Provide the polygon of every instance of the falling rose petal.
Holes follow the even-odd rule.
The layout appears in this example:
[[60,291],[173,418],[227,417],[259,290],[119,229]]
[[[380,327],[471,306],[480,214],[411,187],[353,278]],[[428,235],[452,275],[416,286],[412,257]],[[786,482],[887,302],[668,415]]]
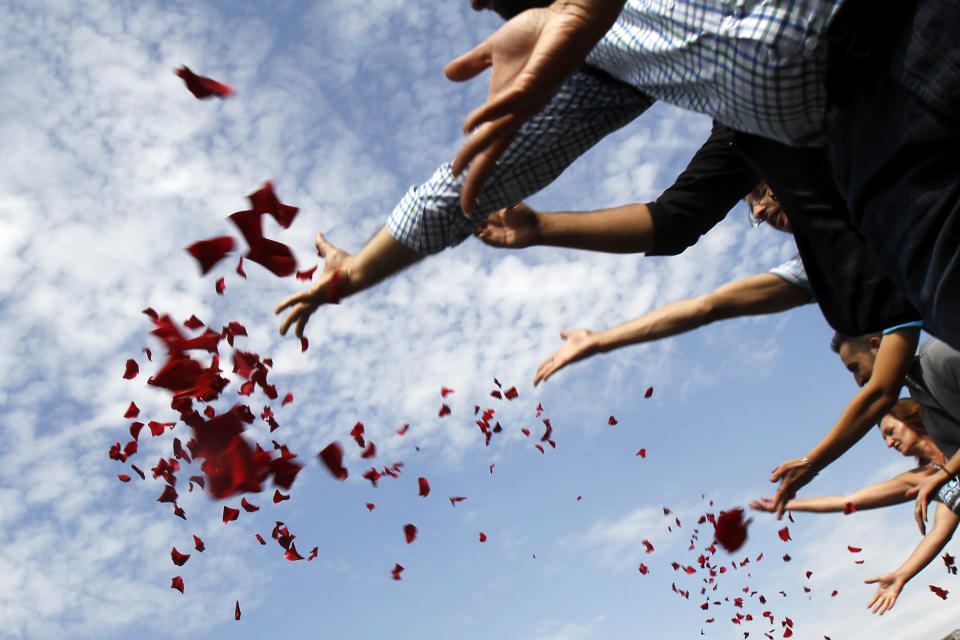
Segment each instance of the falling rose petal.
[[293,392],[288,392],[285,396],[282,401],[281,406],[291,403],[294,401],[294,397],[292,393]]
[[177,491],[171,485],[166,485],[163,492],[159,498],[157,498],[157,501],[163,503],[175,503],[178,496]]
[[838,591],[837,590],[833,590],[831,594],[831,597],[836,597],[834,596],[838,595]]
[[348,472],[342,465],[343,448],[337,442],[333,442],[320,452],[318,456],[326,467],[334,477],[342,481],[348,477]]
[[145,479],[145,475],[143,471],[136,466],[131,464],[131,469],[135,471],[141,478],[141,479]]
[[380,472],[376,468],[372,468],[362,475],[362,477],[368,480],[376,487],[379,480],[381,476]]
[[288,549],[284,552],[284,558],[289,561],[298,561],[304,559],[298,552],[295,547],[295,543],[291,542]]
[[452,412],[449,406],[443,403],[438,413],[438,416],[441,417],[448,415]]
[[524,435],[529,437],[531,432],[530,429],[526,428],[522,428],[521,431]]
[[136,418],[139,414],[140,410],[134,402],[131,402],[128,408],[123,417],[129,419]]
[[197,260],[202,276],[207,273],[221,260],[230,252],[234,249],[235,243],[233,238],[229,236],[222,236],[207,240],[199,241],[186,247],[186,251]]
[[542,445],[538,444],[535,444],[535,448],[537,448],[541,453],[541,454],[545,453],[545,451]]
[[635,455],[635,457],[638,456],[642,458],[646,458],[646,449],[644,448],[640,448]]
[[404,424],[401,428],[397,430],[397,434],[401,436],[405,435],[410,426],[409,424]]
[[274,217],[277,222],[285,229],[289,227],[299,210],[298,208],[281,203],[278,198],[274,193],[272,181],[268,180],[262,188],[253,193],[248,196],[253,211],[257,213],[267,213]]
[[812,575],[813,572],[809,570],[808,569],[805,573],[807,579],[809,579]]
[[848,547],[849,552],[854,553],[860,553],[862,550],[862,548],[850,546],[848,545],[847,549]]
[[744,521],[743,516],[744,513],[742,508],[736,508],[728,511],[722,511],[716,519],[715,528],[715,538],[723,548],[732,553],[741,547],[744,543],[747,537],[747,528],[752,520],[748,520]]
[[949,573],[956,574],[957,570],[955,563],[955,558],[948,553],[944,553],[942,559]]
[[375,508],[375,504],[373,503],[366,503],[366,507],[371,513]]
[[224,506],[223,509],[222,519],[225,524],[231,521],[237,520],[239,516],[239,510],[237,509],[226,506]]
[[234,614],[235,620],[240,620],[241,614],[241,612],[238,601],[236,601],[235,606],[235,610]]
[[132,455],[137,452],[138,448],[138,444],[136,440],[129,441],[124,447],[124,454],[128,457]]
[[261,536],[262,535],[258,533],[254,535],[261,545],[266,545],[265,539]]
[[205,549],[204,541],[196,535],[193,535],[195,545],[195,549],[199,552],[203,552]]
[[504,392],[504,397],[509,400],[515,399],[519,395],[516,387],[514,386]]
[[642,543],[647,553],[654,551],[654,546],[647,540],[643,540]]
[[148,361],[152,361],[152,353],[150,349],[148,348],[144,348],[143,351],[147,357]]
[[456,496],[454,497],[450,497],[449,499],[451,503],[451,506],[455,507],[457,503],[463,501],[467,499],[467,497],[463,496]]
[[582,495],[578,495],[577,497],[577,501],[582,501]]
[[148,307],[140,311],[144,314],[151,318],[152,320],[156,321],[159,319],[159,315],[152,307]]
[[618,422],[612,414],[608,419],[608,425],[612,426],[618,424]]
[[311,280],[315,272],[319,265],[315,265],[315,266],[309,269],[301,271],[297,271],[295,275],[297,279],[303,281],[307,281]]
[[279,490],[275,490],[275,493],[273,497],[273,502],[276,504],[286,500],[289,500],[291,496],[288,494],[282,494]]
[[373,442],[368,442],[366,447],[361,454],[361,458],[367,459],[372,458],[376,456],[376,448]]
[[639,572],[644,575],[646,575],[649,571],[646,565],[644,564],[640,564],[639,567]]
[[125,366],[125,371],[123,375],[123,379],[133,379],[138,375],[139,371],[139,367],[136,361],[132,359],[127,359]]
[[653,392],[653,387],[648,387],[644,394],[644,398],[649,398],[652,396]]
[[215,286],[216,293],[219,295],[223,295],[225,288],[225,281],[222,277],[216,281]]
[[445,387],[441,387],[441,396],[445,398],[447,395],[454,392],[454,389]]
[[260,507],[249,502],[246,498],[241,498],[241,506],[245,511],[250,512],[254,512],[259,511]]
[[430,488],[429,483],[427,479],[423,477],[418,477],[419,491],[419,495],[423,497],[427,497],[430,492]]
[[192,330],[198,329],[204,326],[204,323],[194,314],[184,322],[184,326]]
[[782,541],[787,541],[791,540],[788,527],[784,527],[778,531],[778,535]]
[[117,478],[122,482],[126,483],[130,481],[131,479],[132,478],[128,475],[124,474],[117,474]]
[[189,558],[191,554],[183,554],[177,551],[177,550],[174,546],[171,551],[171,558],[173,562],[176,566],[183,566]]
[[404,567],[397,563],[391,571],[392,579],[396,581],[401,580],[400,574],[404,571]]
[[478,539],[479,537],[479,542],[484,543],[487,539],[487,537],[485,533],[481,531],[479,534]]
[[237,274],[246,279],[247,276],[243,268],[243,256],[239,256],[238,264],[235,270]]
[[415,540],[417,533],[417,527],[412,524],[406,524],[403,528],[407,544],[411,543]]
[[495,463],[491,463],[489,466],[489,471],[492,476],[494,468],[495,467]]
[[184,584],[183,580],[181,576],[177,576],[172,578],[171,589],[175,589],[184,594]]
[[855,564],[864,564],[864,560],[857,560],[856,559]]
[[316,546],[311,549],[309,556],[305,559],[309,562],[316,558],[318,554],[318,546]]
[[856,510],[856,506],[851,502],[847,502],[844,509],[844,515],[849,515],[855,512]]
[[793,633],[792,628],[788,627],[784,630],[783,637],[786,638],[792,637]]
[[308,338],[305,337],[301,338],[301,352],[305,352],[308,348],[309,347],[309,343]]
[[235,93],[232,88],[225,84],[204,76],[199,76],[184,65],[174,70],[174,74],[180,77],[184,82],[188,90],[198,99],[204,99],[212,97],[226,98],[231,96]]

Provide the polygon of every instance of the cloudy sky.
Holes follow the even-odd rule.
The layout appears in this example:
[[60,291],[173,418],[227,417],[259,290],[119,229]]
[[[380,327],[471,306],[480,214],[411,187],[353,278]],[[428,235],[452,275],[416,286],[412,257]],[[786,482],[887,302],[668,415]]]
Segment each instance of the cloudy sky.
[[[266,233],[293,248],[302,269],[317,264],[312,239],[318,230],[350,252],[362,247],[405,191],[452,157],[461,139],[460,121],[485,95],[484,80],[456,86],[443,78],[442,66],[496,28],[496,17],[473,14],[466,0],[431,4],[390,0],[286,0],[272,3],[47,1],[0,4],[0,282],[0,528],[0,638],[127,638],[186,633],[193,637],[426,637],[572,639],[648,637],[782,637],[787,616],[798,638],[941,637],[955,626],[955,614],[927,586],[959,588],[939,559],[908,585],[895,609],[880,619],[864,608],[874,589],[861,581],[899,566],[919,539],[910,505],[847,517],[798,514],[784,543],[774,518],[756,513],[744,549],[712,558],[728,570],[710,584],[701,570],[687,575],[713,534],[698,518],[773,492],[766,478],[777,462],[804,454],[828,428],[857,388],[827,347],[831,332],[812,305],[777,317],[725,322],[691,335],[590,359],[533,388],[537,365],[561,345],[560,330],[579,326],[601,329],[665,303],[774,266],[794,254],[790,238],[769,229],[750,230],[742,207],[681,257],[601,256],[547,248],[507,253],[472,240],[429,259],[379,288],[317,312],[309,328],[310,348],[278,335],[273,306],[304,285],[246,262],[246,280],[235,274],[235,255],[203,277],[183,248],[199,239],[237,234],[225,216],[247,207],[245,196],[272,179],[280,199],[301,209],[289,231],[268,220]],[[295,401],[283,406],[257,392],[248,400],[256,412],[270,403],[281,426],[273,435],[259,419],[246,434],[267,446],[277,437],[306,463],[287,501],[273,505],[271,489],[247,498],[262,508],[223,525],[221,503],[183,485],[196,468],[186,464],[178,487],[186,521],[156,500],[164,483],[132,474],[130,462],[149,470],[188,429],[182,424],[160,437],[140,436],[140,451],[125,464],[108,459],[110,445],[129,440],[126,407],[134,401],[143,420],[174,421],[168,396],[145,383],[163,361],[145,306],[183,321],[193,314],[215,330],[235,320],[248,328],[236,347],[274,358],[269,380]],[[591,151],[530,203],[543,209],[586,209],[652,199],[670,183],[709,132],[706,118],[659,106]],[[908,468],[873,434],[808,488],[806,495],[848,492]],[[198,102],[170,71],[182,64],[233,85],[235,98]],[[317,463],[316,453],[335,440],[344,445],[350,478],[340,483]],[[286,523],[303,555],[317,545],[317,559],[290,563],[269,535],[276,520]],[[486,447],[473,417],[475,406],[494,409],[504,430]],[[405,464],[399,477],[372,487],[361,473],[399,460]],[[348,432],[360,420],[379,453],[364,461]],[[493,399],[494,378],[520,392],[513,401]],[[535,449],[547,417],[557,448]],[[193,554],[182,568],[171,564],[170,548]],[[129,357],[140,365],[138,378],[122,379]],[[216,409],[237,402],[235,380]],[[410,522],[420,533],[408,546],[402,528]],[[430,479],[431,495],[417,496],[420,476]],[[168,587],[174,575],[184,578],[184,595]],[[193,534],[203,538],[206,551],[193,551]],[[405,568],[398,582],[389,573],[397,562]]]

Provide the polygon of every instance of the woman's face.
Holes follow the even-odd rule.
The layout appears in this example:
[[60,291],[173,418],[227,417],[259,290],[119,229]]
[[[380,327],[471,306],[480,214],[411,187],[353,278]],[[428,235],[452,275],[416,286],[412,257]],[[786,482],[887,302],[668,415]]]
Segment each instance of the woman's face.
[[880,425],[881,432],[886,442],[888,447],[894,448],[904,456],[914,456],[919,454],[917,447],[921,439],[921,435],[909,427],[901,420],[890,414],[888,414],[881,420]]

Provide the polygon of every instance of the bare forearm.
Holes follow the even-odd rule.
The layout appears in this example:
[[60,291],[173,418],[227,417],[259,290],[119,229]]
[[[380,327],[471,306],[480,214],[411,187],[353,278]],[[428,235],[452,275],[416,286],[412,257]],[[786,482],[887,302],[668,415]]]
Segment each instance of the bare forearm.
[[619,207],[589,212],[541,212],[537,213],[539,230],[538,244],[615,253],[642,253],[653,249],[654,237],[653,221],[646,204],[632,204]]
[[355,293],[368,288],[399,272],[420,260],[424,256],[395,240],[383,226],[358,253],[348,259],[349,279],[349,293]]
[[904,577],[907,582],[918,573],[941,552],[955,531],[960,517],[943,504],[938,503],[935,515],[935,523],[932,529],[921,541],[901,567],[894,572]]

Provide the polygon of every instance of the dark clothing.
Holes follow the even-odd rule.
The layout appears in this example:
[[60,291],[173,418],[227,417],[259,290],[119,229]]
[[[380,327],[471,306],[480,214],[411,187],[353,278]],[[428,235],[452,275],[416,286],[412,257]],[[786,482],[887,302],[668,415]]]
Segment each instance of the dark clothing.
[[925,329],[960,349],[960,48],[957,44],[960,16],[956,3],[946,0],[921,0],[890,4],[906,6],[900,21],[877,28],[856,28],[880,13],[872,2],[850,2],[847,31],[863,35],[852,38],[854,51],[842,50],[830,63],[841,77],[833,83],[845,88],[837,94],[830,145],[836,180],[848,204],[852,221],[875,253],[878,261],[923,316]]
[[861,237],[851,225],[842,199],[833,184],[825,150],[791,147],[760,137],[737,133],[722,125],[715,124],[711,135],[673,185],[649,206],[654,222],[654,249],[649,255],[673,255],[683,251],[722,219],[733,205],[756,186],[762,175],[781,202],[793,228],[796,243],[819,305],[829,325],[846,335],[861,335],[919,319],[919,315],[884,274]]
[[923,420],[926,432],[949,460],[960,448],[960,353],[942,341],[935,338],[922,344],[918,351],[918,355],[907,375],[906,384],[912,399],[922,406]]

